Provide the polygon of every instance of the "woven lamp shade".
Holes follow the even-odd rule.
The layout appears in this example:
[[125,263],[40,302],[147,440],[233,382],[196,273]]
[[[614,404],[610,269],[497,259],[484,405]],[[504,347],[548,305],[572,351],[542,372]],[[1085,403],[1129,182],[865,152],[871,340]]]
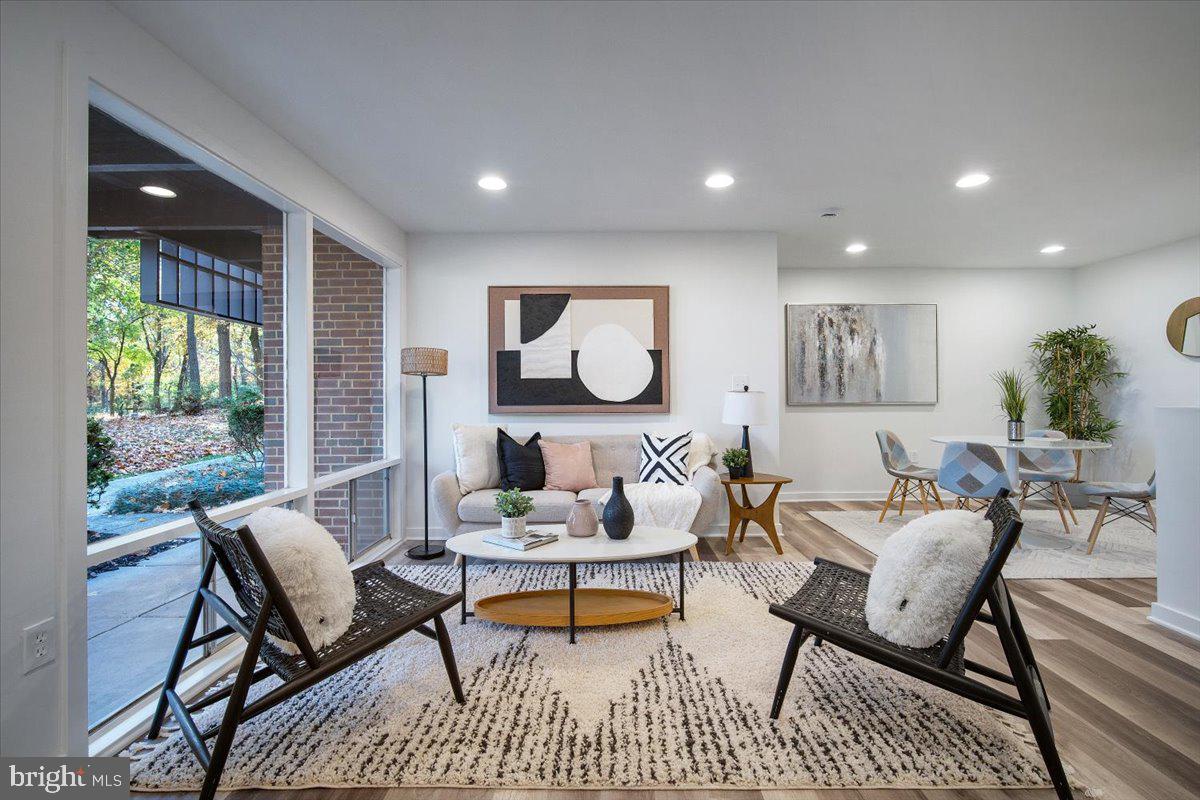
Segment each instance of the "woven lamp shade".
[[401,349],[401,369],[403,374],[408,375],[431,376],[443,376],[447,374],[448,368],[448,351],[444,349],[424,347],[411,347]]

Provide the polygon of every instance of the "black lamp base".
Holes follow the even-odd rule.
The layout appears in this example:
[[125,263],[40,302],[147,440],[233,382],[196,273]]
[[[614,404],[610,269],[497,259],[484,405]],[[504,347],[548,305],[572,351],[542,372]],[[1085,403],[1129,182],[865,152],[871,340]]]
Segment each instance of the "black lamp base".
[[439,545],[421,544],[410,548],[407,552],[408,557],[417,560],[431,560],[441,557],[445,552],[445,548]]

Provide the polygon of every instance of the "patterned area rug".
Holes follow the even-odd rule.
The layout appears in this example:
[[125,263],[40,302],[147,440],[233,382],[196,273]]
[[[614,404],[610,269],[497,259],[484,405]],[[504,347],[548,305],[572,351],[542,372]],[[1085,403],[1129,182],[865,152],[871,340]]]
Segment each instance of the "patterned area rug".
[[[465,706],[454,704],[435,643],[415,633],[240,728],[223,780],[224,788],[448,786],[605,788],[1042,787],[1048,781],[1025,724],[830,647],[804,647],[780,722],[768,719],[773,687],[791,626],[767,614],[766,603],[791,595],[813,568],[807,563],[770,562],[689,564],[686,615],[624,626],[581,629],[576,646],[568,645],[565,630],[517,628],[473,620],[460,627],[456,609],[446,615],[467,697]],[[187,790],[199,787],[203,774],[178,733],[135,754],[131,780],[136,790]],[[563,585],[566,567],[486,565],[470,568],[470,595]],[[640,587],[673,595],[678,573],[674,564],[614,564],[580,567],[580,585]],[[458,589],[458,571],[451,566],[397,567],[404,577],[448,592]],[[224,703],[205,711],[201,728],[218,718]]]
[[[1156,536],[1133,520],[1121,519],[1105,524],[1092,554],[1087,555],[1087,540],[1097,512],[1093,510],[1075,510],[1079,523],[1069,536],[1065,534],[1057,510],[1027,510],[1021,514],[1024,521],[1020,547],[1013,550],[1004,569],[1005,577],[1011,579],[1139,578],[1156,576]],[[881,524],[878,520],[879,511],[824,511],[807,513],[874,554],[878,554],[886,538],[922,513],[918,507],[914,515],[908,512],[901,519],[892,512]]]

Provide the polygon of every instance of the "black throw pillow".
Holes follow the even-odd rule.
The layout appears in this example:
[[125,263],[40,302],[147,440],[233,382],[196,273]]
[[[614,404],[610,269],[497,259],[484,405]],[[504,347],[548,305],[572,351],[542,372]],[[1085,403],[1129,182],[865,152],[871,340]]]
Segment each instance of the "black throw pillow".
[[543,456],[539,444],[540,432],[533,434],[525,444],[521,445],[503,430],[498,428],[497,446],[501,477],[499,486],[504,490],[518,488],[524,491],[539,490],[545,487],[545,470]]

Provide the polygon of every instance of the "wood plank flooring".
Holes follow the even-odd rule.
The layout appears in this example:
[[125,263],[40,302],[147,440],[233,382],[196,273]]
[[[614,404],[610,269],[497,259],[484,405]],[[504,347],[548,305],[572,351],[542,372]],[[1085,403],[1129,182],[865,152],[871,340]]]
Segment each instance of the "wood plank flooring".
[[[1156,595],[1153,579],[1116,580],[1031,580],[1009,581],[1047,685],[1060,752],[1087,785],[1101,789],[1106,800],[1192,800],[1200,796],[1200,645],[1146,621],[1147,608]],[[241,790],[220,795],[229,800],[563,800],[861,800],[1050,800],[1053,790],[731,790],[727,791],[440,789],[321,789],[293,791]],[[845,503],[810,502],[781,504],[783,556],[777,556],[765,536],[749,536],[727,558],[723,539],[706,538],[699,544],[703,561],[809,560],[818,555],[868,569],[875,557],[806,513],[810,511],[881,509],[882,503],[861,502]],[[968,645],[976,660],[998,667],[1001,658],[998,639],[988,626],[975,626]],[[137,794],[145,800],[190,797],[189,793]]]

